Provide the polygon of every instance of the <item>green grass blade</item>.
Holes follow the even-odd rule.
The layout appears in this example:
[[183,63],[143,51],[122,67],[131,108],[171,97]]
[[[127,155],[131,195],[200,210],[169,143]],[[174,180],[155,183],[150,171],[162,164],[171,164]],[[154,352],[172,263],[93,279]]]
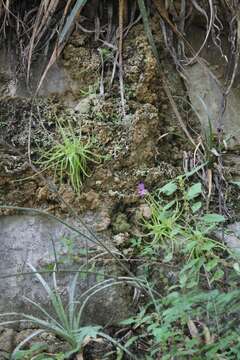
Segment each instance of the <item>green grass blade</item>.
[[56,321],[47,311],[43,309],[43,307],[32,300],[24,296],[23,298],[28,302],[38,309],[44,315],[56,325],[60,327],[62,327],[62,329],[64,329],[61,325],[61,324]]
[[76,286],[79,275],[79,271],[74,277],[74,278],[69,289],[69,320],[71,328],[74,328],[74,315],[76,306],[74,301],[75,295]]
[[124,346],[120,344],[121,343],[117,341],[110,336],[102,332],[99,332],[99,336],[103,337],[104,338],[113,344],[117,347],[119,348],[125,353],[132,359],[136,359],[136,356],[132,353]]
[[39,335],[45,331],[43,330],[38,330],[32,333],[32,334],[28,336],[22,341],[20,343],[14,350],[10,358],[10,360],[15,360],[16,353],[26,344],[35,337]]
[[50,297],[52,295],[52,291],[51,289],[47,283],[44,279],[37,271],[34,266],[29,263],[27,265],[29,266],[34,273],[35,275],[41,283],[43,287]]

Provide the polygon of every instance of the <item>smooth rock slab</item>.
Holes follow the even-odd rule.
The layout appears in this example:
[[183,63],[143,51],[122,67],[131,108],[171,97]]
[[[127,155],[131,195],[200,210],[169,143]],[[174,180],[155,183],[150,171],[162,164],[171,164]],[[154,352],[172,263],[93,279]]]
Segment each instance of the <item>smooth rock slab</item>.
[[[86,242],[93,251],[93,244],[84,237],[73,232],[64,225],[54,220],[44,216],[26,215],[0,216],[0,277],[31,271],[27,264],[31,263],[37,270],[52,269],[55,261],[53,242],[59,263],[59,269],[78,269],[80,265],[87,261],[84,255],[78,257],[79,263],[76,265],[72,259],[76,254],[84,254],[86,250]],[[42,305],[49,306],[49,301],[48,296],[34,274],[23,276],[13,276],[0,279],[0,313],[8,311],[32,311],[32,307],[28,305],[22,296],[26,296]],[[115,322],[126,317],[128,313],[128,289],[124,286],[115,286],[99,292],[96,296],[92,297],[84,313],[84,322],[98,324],[105,324],[109,322]],[[70,281],[74,277],[71,273],[67,272],[66,274],[57,274],[59,289],[62,294],[66,294]],[[96,283],[96,278],[93,274],[84,279],[79,278],[78,287],[78,294],[90,287]],[[84,227],[78,224],[78,228],[82,233],[86,233]],[[48,275],[43,275],[49,283],[53,276]],[[70,243],[70,255],[65,246],[66,242]],[[99,269],[99,265],[96,271],[103,271],[109,274],[109,269]],[[68,239],[65,243],[62,239]]]
[[[236,222],[226,226],[226,227],[224,230],[224,241],[229,247],[229,248],[235,252],[240,255],[240,222]],[[216,231],[214,234],[217,239],[217,240],[222,241],[222,235],[221,231]]]
[[[217,133],[217,130],[220,124],[219,119],[221,114],[223,97],[221,90],[222,86],[215,76],[210,74],[204,67],[197,63],[186,68],[185,73],[188,79],[186,85],[188,92],[194,111],[198,114],[199,120],[204,131],[204,132],[209,133],[209,123],[210,121],[214,133]],[[231,148],[240,147],[240,119],[239,115],[240,111],[240,94],[239,89],[235,88],[231,92],[228,98],[226,109],[221,123],[223,124],[224,137],[228,139],[228,144]]]

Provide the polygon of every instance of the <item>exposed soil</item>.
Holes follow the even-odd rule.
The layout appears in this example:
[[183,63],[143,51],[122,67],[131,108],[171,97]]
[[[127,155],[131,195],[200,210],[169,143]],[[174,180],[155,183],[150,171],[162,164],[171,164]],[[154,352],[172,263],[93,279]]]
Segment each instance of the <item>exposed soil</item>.
[[[50,95],[48,99],[38,98],[33,105],[30,98],[16,97],[4,97],[0,99],[1,127],[0,125],[1,155],[0,200],[2,204],[41,208],[56,212],[67,212],[66,206],[58,203],[56,194],[49,189],[42,177],[33,173],[28,157],[30,152],[33,166],[39,155],[40,149],[51,147],[53,137],[57,139],[56,128],[57,121],[67,126],[69,120],[76,132],[82,134],[83,139],[94,139],[92,151],[103,157],[100,164],[91,165],[91,176],[85,179],[81,193],[76,196],[68,184],[63,184],[57,189],[66,202],[70,202],[79,213],[88,210],[104,211],[110,217],[119,209],[124,212],[139,204],[140,199],[136,191],[139,182],[143,180],[147,188],[151,190],[163,184],[167,179],[175,177],[180,170],[183,151],[187,151],[188,146],[175,120],[162,88],[154,57],[144,32],[142,25],[137,25],[130,33],[125,42],[124,51],[124,62],[127,109],[128,116],[122,121],[120,99],[117,79],[108,93],[110,73],[107,63],[104,78],[106,92],[103,98],[96,93],[96,86],[99,82],[101,66],[100,58],[96,44],[84,35],[75,31],[60,61],[71,74],[72,78],[80,81],[79,88],[74,92],[71,88],[71,95],[75,108],[68,108],[64,101],[66,96]],[[175,94],[184,98],[184,90],[181,80],[171,66],[167,65],[168,77]],[[52,175],[51,171],[42,175],[46,178]],[[163,47],[162,40],[158,38],[158,45]],[[170,62],[165,54],[162,61]]]

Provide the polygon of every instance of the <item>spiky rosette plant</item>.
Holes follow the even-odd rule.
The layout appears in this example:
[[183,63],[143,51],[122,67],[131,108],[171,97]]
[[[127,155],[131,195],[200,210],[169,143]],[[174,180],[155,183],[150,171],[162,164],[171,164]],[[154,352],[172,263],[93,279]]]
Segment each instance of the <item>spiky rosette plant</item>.
[[[120,285],[124,283],[135,284],[134,279],[120,278],[118,280],[108,279],[98,283],[90,288],[80,295],[77,295],[77,289],[79,274],[82,271],[77,272],[69,286],[68,291],[68,302],[65,307],[64,301],[59,292],[56,276],[56,268],[53,272],[53,287],[50,286],[39,272],[31,264],[27,264],[36,276],[50,300],[51,306],[51,311],[47,310],[40,304],[26,297],[24,299],[38,312],[38,316],[31,315],[30,313],[16,313],[16,312],[0,314],[0,319],[9,319],[0,322],[0,326],[8,326],[17,323],[22,323],[29,322],[39,328],[37,331],[33,332],[22,341],[18,345],[11,355],[12,360],[22,359],[20,350],[32,339],[45,331],[57,336],[66,342],[70,349],[63,355],[62,359],[70,359],[75,354],[82,351],[86,338],[95,339],[99,337],[111,343],[128,355],[130,359],[134,359],[133,354],[127,348],[104,332],[101,326],[93,325],[86,326],[82,325],[82,319],[86,306],[96,294],[113,286]],[[41,359],[49,358],[43,354]]]
[[83,178],[89,176],[89,163],[99,163],[100,156],[91,151],[92,143],[90,138],[86,143],[82,140],[81,136],[76,136],[71,126],[69,125],[68,129],[64,129],[59,123],[58,127],[58,131],[60,135],[59,141],[55,142],[51,148],[47,151],[43,150],[40,158],[37,162],[44,170],[51,169],[54,171],[54,179],[56,182],[59,178],[61,184],[64,177],[69,182],[75,192],[79,192],[82,185]]

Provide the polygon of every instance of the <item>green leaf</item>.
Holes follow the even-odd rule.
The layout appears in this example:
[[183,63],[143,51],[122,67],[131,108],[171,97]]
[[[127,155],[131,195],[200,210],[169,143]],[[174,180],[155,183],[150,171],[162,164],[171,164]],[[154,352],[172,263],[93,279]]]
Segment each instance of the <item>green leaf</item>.
[[208,241],[207,241],[202,245],[201,250],[204,251],[209,251],[217,247],[217,243],[214,242],[210,240]]
[[161,188],[160,188],[159,192],[164,194],[168,196],[172,195],[177,189],[177,186],[175,182],[170,182],[168,183]]
[[[53,360],[54,358],[53,357],[49,357],[49,356],[43,353],[44,354],[40,354],[35,357],[34,356],[34,360]],[[33,359],[32,357],[31,359]]]
[[189,277],[189,278],[185,286],[186,286],[187,289],[192,289],[196,287],[197,285],[198,287],[198,278],[196,273],[195,276],[196,277],[191,277],[193,276]]
[[138,340],[139,337],[137,336],[132,336],[132,338],[131,336],[127,342],[126,340],[125,347],[128,348],[137,340]]
[[104,280],[105,278],[105,276],[104,271],[99,271],[99,272],[96,276],[96,282],[100,282]]
[[176,204],[176,200],[173,200],[169,202],[163,207],[163,210],[164,212],[172,208],[174,204],[175,205]]
[[206,214],[200,219],[204,222],[209,224],[213,223],[217,223],[224,222],[225,220],[225,219],[223,215],[212,213],[214,214]]
[[[35,354],[35,356],[39,354],[38,353],[47,350],[47,345],[45,344],[39,343],[35,343],[37,344],[33,344],[30,349],[26,350],[19,350],[13,355],[12,359],[15,360],[20,360],[29,358],[29,359],[33,357]],[[42,359],[46,359],[47,358],[44,354],[40,354],[38,355],[43,357],[42,358]]]
[[152,333],[154,337],[156,342],[160,343],[163,342],[167,342],[167,340],[171,337],[172,333],[166,326],[164,327],[165,326],[159,327],[160,326],[153,328]]
[[219,261],[219,259],[217,258],[215,258],[211,260],[205,265],[206,272],[207,271],[209,272],[210,271],[218,265]]
[[230,183],[239,187],[240,187],[240,181],[231,181]]
[[136,319],[134,318],[130,318],[120,321],[120,323],[118,324],[123,325],[131,325],[136,323]]
[[188,178],[190,177],[203,168],[207,163],[207,162],[204,163],[194,168],[190,171],[186,173],[185,172],[185,177]]
[[172,252],[168,254],[164,257],[163,262],[168,263],[166,262],[170,262],[173,258],[173,253]]
[[191,208],[193,213],[196,213],[202,206],[202,202],[197,202],[195,203],[191,206]]
[[67,359],[72,358],[72,356],[79,352],[82,346],[84,339],[88,336],[91,338],[95,339],[99,333],[99,331],[101,328],[101,326],[84,326],[86,327],[81,327],[74,335],[75,340],[76,338],[76,346],[74,347],[69,351],[64,354],[66,356],[63,358]]
[[100,326],[83,326],[85,327],[81,327],[77,335],[76,336],[77,340],[81,345],[84,340],[86,336],[90,337],[94,339],[96,338],[99,332],[102,327]]
[[202,192],[202,186],[200,182],[198,183],[197,183],[193,185],[188,189],[186,197],[187,197],[187,200],[191,200],[196,197],[200,195]]
[[212,278],[210,279],[210,283],[214,282],[215,281],[222,279],[224,275],[224,271],[220,269],[221,270],[217,270],[214,274]]
[[239,263],[234,263],[233,266],[234,269],[239,275],[240,271],[240,267]]
[[179,280],[180,284],[181,287],[185,287],[186,285],[186,283],[188,279],[187,275],[185,273],[181,273],[179,276]]

